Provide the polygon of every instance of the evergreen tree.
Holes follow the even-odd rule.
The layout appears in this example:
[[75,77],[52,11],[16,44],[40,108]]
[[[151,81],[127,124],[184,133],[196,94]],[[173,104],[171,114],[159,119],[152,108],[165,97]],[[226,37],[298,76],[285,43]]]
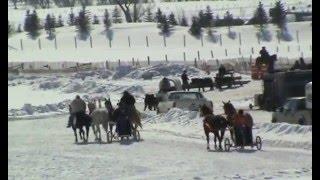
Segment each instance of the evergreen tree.
[[268,23],[268,17],[266,12],[264,8],[262,3],[260,1],[258,7],[259,8],[257,8],[253,17],[250,21],[249,23],[252,24],[257,24],[261,27],[259,28],[262,29],[264,25]]
[[146,10],[146,15],[144,19],[144,22],[153,22],[154,20],[153,15],[151,11],[151,7],[149,5]]
[[274,8],[270,9],[271,22],[276,25],[281,29],[283,29],[286,25],[286,13],[287,13],[285,9],[283,3],[282,5],[281,1],[277,1]]
[[205,27],[206,22],[206,18],[203,12],[203,10],[200,10],[199,13],[198,17],[199,15],[199,24],[201,27]]
[[157,23],[161,23],[161,20],[163,16],[162,17],[162,12],[160,8],[158,8],[156,14],[155,19]]
[[93,23],[91,24],[100,24],[98,17],[95,15],[93,17]]
[[49,38],[52,38],[54,34],[53,34],[55,31],[55,23],[56,25],[55,20],[53,17],[54,16],[50,16],[49,13],[46,17],[44,27],[46,31],[49,36]]
[[192,20],[192,24],[189,30],[189,31],[191,34],[192,35],[198,37],[200,36],[202,32],[199,18],[195,17],[193,17]]
[[73,12],[73,10],[71,7],[71,11],[69,15],[68,22],[69,26],[74,26],[75,24],[75,16]]
[[180,22],[180,26],[188,26],[188,22],[185,16],[185,14],[183,14]]
[[108,10],[106,8],[104,15],[104,21],[103,19],[104,25],[106,30],[110,30],[108,29],[110,28],[112,24],[110,19]]
[[171,32],[172,28],[170,25],[168,20],[166,16],[164,14],[161,19],[161,23],[159,28],[161,29],[161,34],[167,36],[169,36]]
[[63,16],[59,15],[57,25],[56,23],[56,27],[63,27],[64,25],[62,18],[62,17]]
[[170,25],[174,25],[172,26],[178,25],[178,24],[172,11],[171,14],[169,16],[169,21]]
[[213,24],[213,14],[211,9],[209,5],[206,7],[206,11],[204,15],[205,17],[205,21],[204,23],[205,27],[211,27]]
[[81,9],[77,18],[76,16],[76,21],[75,26],[76,24],[76,30],[78,33],[81,39],[83,39],[87,37],[90,33],[91,30],[90,23],[89,13],[85,10],[85,6],[84,5],[82,11]]
[[34,39],[35,38],[39,36],[40,34],[39,30],[41,29],[40,22],[40,21],[35,10],[34,10],[32,14],[28,13],[27,12],[27,17],[25,21],[25,31],[29,33],[27,34],[32,38]]
[[112,13],[113,21],[113,23],[122,23],[121,13],[117,6],[116,5]]

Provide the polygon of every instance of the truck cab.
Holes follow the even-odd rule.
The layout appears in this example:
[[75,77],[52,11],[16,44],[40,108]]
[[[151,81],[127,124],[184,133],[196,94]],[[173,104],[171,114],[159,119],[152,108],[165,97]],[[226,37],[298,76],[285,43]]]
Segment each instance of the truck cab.
[[312,125],[312,110],[307,108],[306,107],[306,98],[304,97],[295,97],[291,98],[288,98],[284,105],[276,109],[276,110],[272,115],[272,122],[285,122],[294,124],[307,125]]

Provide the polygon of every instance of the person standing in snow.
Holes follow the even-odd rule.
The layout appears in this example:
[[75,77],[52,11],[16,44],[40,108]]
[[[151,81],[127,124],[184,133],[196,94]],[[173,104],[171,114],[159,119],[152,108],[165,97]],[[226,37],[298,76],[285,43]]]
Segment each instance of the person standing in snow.
[[187,71],[185,70],[184,69],[182,76],[181,74],[181,78],[183,83],[182,85],[184,90],[187,89],[188,89],[189,84],[188,81],[189,79],[187,73],[186,75]]
[[268,52],[265,47],[266,46],[263,46],[259,53],[260,53],[262,61],[265,63],[269,61],[268,60],[270,59],[270,56]]
[[79,95],[76,96],[76,97],[71,103],[69,107],[71,111],[71,119],[70,117],[68,123],[67,128],[71,127],[72,123],[72,119],[73,119],[72,117],[76,116],[78,118],[84,117],[86,110],[86,103],[81,99]]

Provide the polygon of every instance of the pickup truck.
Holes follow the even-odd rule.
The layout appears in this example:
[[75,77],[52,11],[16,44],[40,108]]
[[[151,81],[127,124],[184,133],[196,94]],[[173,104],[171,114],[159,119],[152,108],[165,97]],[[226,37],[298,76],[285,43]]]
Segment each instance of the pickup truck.
[[185,109],[193,111],[199,111],[200,106],[204,105],[204,104],[208,106],[209,108],[213,109],[213,103],[205,98],[202,93],[198,92],[194,92],[176,91],[172,91],[165,94],[163,94],[158,105],[157,112],[158,113],[163,113],[168,112],[171,108],[176,107],[176,108]]

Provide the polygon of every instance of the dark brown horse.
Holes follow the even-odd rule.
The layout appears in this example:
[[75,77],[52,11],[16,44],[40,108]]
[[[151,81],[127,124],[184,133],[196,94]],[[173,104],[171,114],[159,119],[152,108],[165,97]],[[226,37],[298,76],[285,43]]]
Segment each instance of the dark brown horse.
[[[227,121],[223,116],[219,115],[214,115],[212,110],[208,107],[206,105],[202,105],[200,109],[200,116],[202,117],[204,116],[203,122],[203,126],[206,137],[207,143],[207,150],[211,149],[210,148],[209,143],[209,134],[210,132],[214,134],[214,138],[215,148],[217,148],[216,141],[217,137],[219,141],[219,149],[222,150],[222,145],[221,145],[224,135],[225,130],[227,126]],[[220,131],[220,135],[219,133]]]
[[[233,142],[234,143],[235,143],[235,139],[234,124],[234,119],[237,113],[236,109],[235,108],[231,102],[230,103],[230,99],[228,102],[223,102],[224,106],[223,106],[225,114],[226,114],[228,123],[228,127],[230,131],[231,138]],[[251,127],[253,123],[253,121],[252,116],[248,113],[244,113],[244,115],[246,119],[247,122],[251,122]]]

